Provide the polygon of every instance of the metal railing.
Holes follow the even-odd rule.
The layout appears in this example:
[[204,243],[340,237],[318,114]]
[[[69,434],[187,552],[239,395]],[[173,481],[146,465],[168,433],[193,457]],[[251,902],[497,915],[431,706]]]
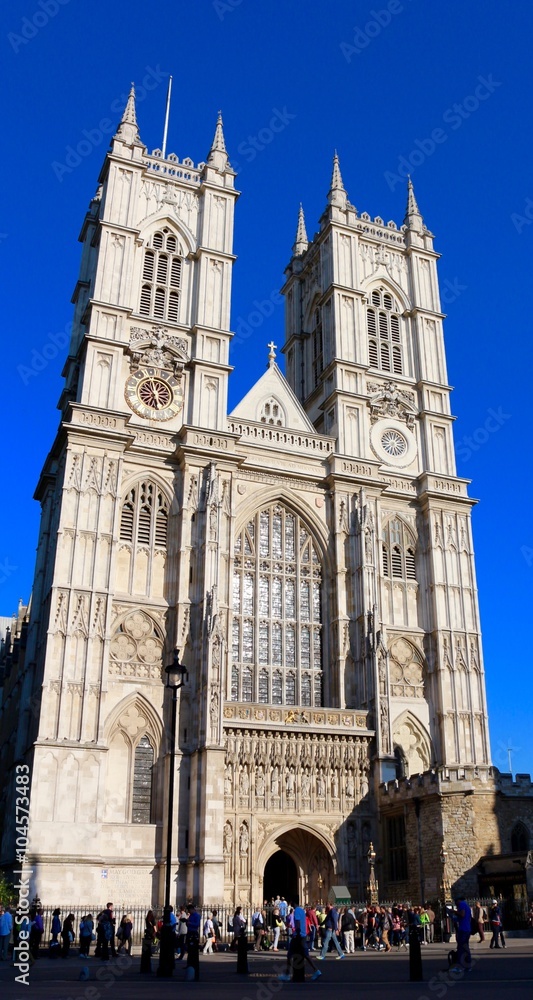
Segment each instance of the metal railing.
[[[140,949],[144,932],[146,915],[152,908],[156,921],[160,920],[163,912],[161,905],[155,904],[151,906],[119,904],[114,907],[117,931],[123,915],[129,914],[133,922],[132,947]],[[206,918],[216,910],[220,933],[220,943],[229,944],[233,939],[233,920],[235,909],[233,904],[224,903],[216,906],[198,906],[201,919],[201,932]],[[502,914],[504,929],[527,926],[527,900],[498,900]],[[61,923],[71,912],[74,916],[75,947],[79,944],[79,925],[84,916],[91,914],[96,928],[96,918],[103,908],[102,904],[94,905],[61,906]],[[241,912],[246,922],[246,933],[250,941],[255,936],[252,924],[252,914],[258,909],[266,911],[266,927],[271,928],[272,922],[273,905],[250,906],[242,903]],[[41,942],[41,949],[48,948],[51,936],[51,928],[54,906],[42,906],[44,930]],[[440,938],[439,927],[441,915],[439,903],[434,901],[436,938]],[[479,901],[489,915],[492,899],[478,899],[469,900],[470,907]],[[410,900],[404,903],[397,900],[380,901],[380,905],[390,908],[396,905],[410,905]],[[366,907],[366,901],[357,901],[351,903],[357,913]],[[287,936],[283,930],[280,936],[280,945],[286,944]],[[488,918],[485,924],[486,934],[491,931]]]

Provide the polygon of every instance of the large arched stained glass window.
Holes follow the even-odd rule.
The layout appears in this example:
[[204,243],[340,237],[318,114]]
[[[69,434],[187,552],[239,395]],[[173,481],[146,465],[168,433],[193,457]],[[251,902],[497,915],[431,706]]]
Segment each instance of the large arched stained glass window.
[[317,549],[306,525],[296,514],[276,503],[258,512],[241,531],[236,540],[234,555],[232,660],[230,695],[231,700],[287,705],[318,706],[322,704],[321,601],[321,567]]

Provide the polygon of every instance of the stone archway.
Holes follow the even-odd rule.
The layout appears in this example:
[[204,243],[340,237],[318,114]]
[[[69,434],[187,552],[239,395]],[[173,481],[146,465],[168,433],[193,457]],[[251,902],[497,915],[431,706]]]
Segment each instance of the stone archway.
[[277,897],[281,896],[294,905],[299,902],[298,869],[293,859],[286,851],[278,850],[271,855],[265,866],[263,878],[263,895],[265,900],[269,902]]
[[[331,848],[325,844],[323,839],[308,829],[298,827],[282,831],[271,839],[262,853],[259,866],[261,888],[259,892],[261,899],[265,898],[265,873],[270,860],[282,852],[295,864],[297,876],[297,894],[299,903],[326,901],[330,886],[335,883],[336,858]],[[281,888],[276,886],[273,891],[286,895]]]

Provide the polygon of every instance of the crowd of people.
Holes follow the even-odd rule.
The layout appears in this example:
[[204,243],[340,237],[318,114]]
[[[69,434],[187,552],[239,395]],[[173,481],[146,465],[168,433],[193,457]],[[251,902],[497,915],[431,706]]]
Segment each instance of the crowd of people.
[[[338,960],[357,951],[373,950],[386,953],[409,948],[409,936],[414,933],[422,946],[432,944],[435,939],[436,914],[431,906],[379,905],[362,907],[308,904],[304,907],[293,906],[281,895],[253,911],[249,925],[241,906],[237,907],[224,929],[216,909],[203,914],[193,905],[180,907],[176,914],[171,906],[167,916],[174,936],[176,960],[185,958],[192,940],[207,956],[223,948],[223,938],[229,935],[231,949],[236,951],[240,936],[253,937],[253,951],[290,951],[295,934],[301,939],[304,957],[312,964],[311,954],[323,961],[329,952],[335,952]],[[89,912],[80,919],[77,935],[73,912],[63,916],[59,907],[53,911],[47,951],[50,958],[68,958],[72,946],[78,938],[80,956],[92,955],[105,961],[122,953],[131,954],[134,925],[131,913],[124,913],[117,924],[113,903],[109,902],[96,916]],[[449,935],[454,930],[460,959],[470,964],[469,942],[472,935],[479,935],[479,943],[484,942],[486,929],[491,929],[490,948],[506,948],[501,906],[495,898],[486,909],[478,900],[471,908],[464,898],[446,912]],[[20,928],[9,911],[0,904],[0,960],[7,960],[11,934],[15,943]],[[44,933],[43,908],[35,904],[30,911],[30,952],[34,959],[39,955]],[[145,946],[153,953],[158,949],[163,923],[150,909],[145,918],[142,933]],[[528,915],[529,924],[533,927],[533,906]]]
[[[381,906],[371,906],[356,910],[352,905],[338,908],[330,903],[324,906],[311,904],[301,908],[291,906],[282,896],[269,903],[265,902],[262,908],[256,909],[251,918],[254,941],[254,951],[269,950],[280,951],[280,942],[288,946],[294,931],[294,912],[300,908],[305,916],[299,921],[303,926],[301,932],[310,953],[320,951],[324,958],[328,950],[337,950],[337,957],[355,953],[356,948],[388,952],[408,947],[408,931],[410,923],[415,925],[421,944],[431,944],[434,939],[435,913],[431,907]],[[231,927],[233,935],[232,949],[236,949],[239,936],[248,927],[240,906],[236,908]]]

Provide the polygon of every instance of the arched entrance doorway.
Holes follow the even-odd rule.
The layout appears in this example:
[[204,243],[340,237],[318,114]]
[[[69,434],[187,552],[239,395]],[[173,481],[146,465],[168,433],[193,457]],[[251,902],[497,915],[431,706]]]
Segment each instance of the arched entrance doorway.
[[311,902],[326,902],[331,884],[335,884],[336,858],[320,838],[310,831],[302,828],[294,828],[275,835],[266,848],[263,875],[259,880],[261,900],[270,899],[278,893],[293,902],[299,901],[301,905]]
[[287,900],[295,904],[299,902],[298,883],[298,874],[295,862],[284,850],[277,850],[269,859],[265,867],[263,881],[263,891],[264,899],[268,901],[281,895]]

